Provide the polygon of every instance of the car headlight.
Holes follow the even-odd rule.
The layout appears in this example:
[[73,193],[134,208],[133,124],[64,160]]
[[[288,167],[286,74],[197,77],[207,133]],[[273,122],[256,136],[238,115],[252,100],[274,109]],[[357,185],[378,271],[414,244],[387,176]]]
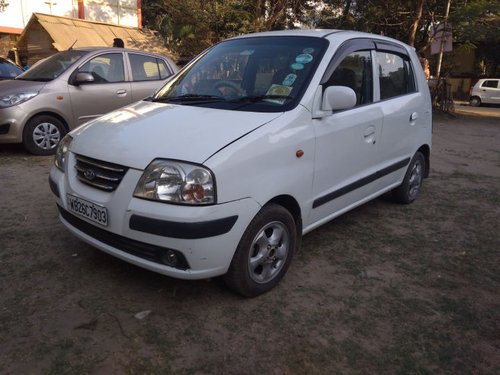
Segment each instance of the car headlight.
[[69,151],[69,147],[73,139],[68,133],[64,138],[60,141],[56,150],[54,162],[55,166],[64,172],[65,168],[65,164],[67,156],[67,154]]
[[38,92],[29,92],[25,93],[19,93],[4,95],[0,97],[0,107],[3,108],[10,107],[24,102],[38,95]]
[[207,205],[216,203],[215,194],[215,184],[212,172],[208,169],[199,165],[162,159],[156,159],[146,168],[137,185],[134,192],[135,197],[178,204],[201,205]]

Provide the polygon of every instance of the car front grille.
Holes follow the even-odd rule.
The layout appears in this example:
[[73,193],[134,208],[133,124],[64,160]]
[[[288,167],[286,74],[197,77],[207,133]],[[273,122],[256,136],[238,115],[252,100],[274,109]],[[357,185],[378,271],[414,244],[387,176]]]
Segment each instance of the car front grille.
[[110,192],[115,190],[119,185],[128,169],[129,168],[116,164],[102,161],[80,155],[76,155],[76,163],[75,168],[77,171],[77,178],[83,183],[89,185],[98,189]]

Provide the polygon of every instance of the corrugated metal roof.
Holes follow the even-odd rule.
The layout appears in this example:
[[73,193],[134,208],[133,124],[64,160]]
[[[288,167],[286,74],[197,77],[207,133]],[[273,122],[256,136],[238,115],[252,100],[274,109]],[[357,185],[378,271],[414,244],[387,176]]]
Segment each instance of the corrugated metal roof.
[[19,41],[21,45],[26,42],[27,35],[31,32],[31,28],[36,29],[37,22],[52,38],[52,44],[56,50],[60,51],[65,50],[72,46],[76,47],[112,46],[114,38],[121,38],[124,42],[126,48],[133,48],[151,52],[158,53],[172,57],[172,53],[163,44],[161,40],[154,31],[147,29],[142,29],[98,22],[72,18],[56,16],[38,13],[33,13],[32,17],[23,32]]

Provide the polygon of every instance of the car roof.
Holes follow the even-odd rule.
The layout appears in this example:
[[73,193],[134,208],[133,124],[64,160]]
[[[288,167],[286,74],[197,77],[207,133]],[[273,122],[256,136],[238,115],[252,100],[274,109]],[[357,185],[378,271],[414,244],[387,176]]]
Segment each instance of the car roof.
[[290,30],[270,31],[246,34],[235,37],[231,39],[278,36],[301,36],[323,38],[329,38],[329,39],[338,37],[339,40],[345,40],[355,38],[373,38],[407,46],[404,42],[388,37],[380,35],[350,30],[330,29],[294,29]]
[[168,56],[141,50],[125,48],[113,47],[93,47],[89,46],[91,47],[81,47],[69,49],[70,50],[88,52],[86,53],[108,52],[118,52],[116,51],[125,52],[130,52],[156,56],[158,57],[172,59]]

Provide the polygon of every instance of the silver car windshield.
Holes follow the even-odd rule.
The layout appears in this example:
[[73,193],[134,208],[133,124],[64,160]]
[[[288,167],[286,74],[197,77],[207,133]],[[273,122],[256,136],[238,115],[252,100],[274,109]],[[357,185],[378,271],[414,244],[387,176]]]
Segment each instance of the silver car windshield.
[[229,40],[218,44],[207,51],[187,66],[178,76],[168,83],[153,97],[152,101],[235,110],[250,111],[277,112],[293,108],[297,105],[329,43],[325,39],[314,37],[294,36],[244,38]]
[[86,51],[72,50],[60,52],[45,59],[37,63],[31,68],[20,75],[15,79],[34,81],[40,81],[44,82],[53,80],[59,76],[83,56],[88,53]]

